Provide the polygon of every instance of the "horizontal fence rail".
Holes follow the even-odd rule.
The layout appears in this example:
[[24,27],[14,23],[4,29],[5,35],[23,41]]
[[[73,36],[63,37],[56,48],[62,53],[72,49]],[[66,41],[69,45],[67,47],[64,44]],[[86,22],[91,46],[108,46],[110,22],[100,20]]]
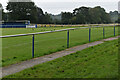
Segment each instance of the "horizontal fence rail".
[[[70,30],[74,30],[79,29],[87,28],[100,27],[104,27],[102,26],[93,26],[91,27],[85,27],[73,28],[64,29],[51,31],[40,32],[32,33],[23,34],[13,35],[0,36],[0,38],[4,38],[15,37],[23,36],[34,35],[43,34],[56,32],[66,31]],[[106,25],[106,27],[107,27],[107,26]],[[110,27],[110,26],[109,25],[109,27]]]

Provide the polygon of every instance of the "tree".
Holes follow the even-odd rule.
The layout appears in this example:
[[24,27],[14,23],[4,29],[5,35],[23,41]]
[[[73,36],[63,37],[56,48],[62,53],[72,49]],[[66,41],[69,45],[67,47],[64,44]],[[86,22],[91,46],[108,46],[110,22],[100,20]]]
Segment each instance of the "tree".
[[71,20],[73,16],[73,14],[69,12],[62,12],[62,23],[65,24],[71,24]]
[[118,11],[113,11],[115,12],[110,11],[109,15],[110,15],[111,20],[113,23],[118,20],[118,15],[119,15]]
[[[90,21],[89,9],[91,8],[87,7],[82,6],[84,7],[77,8],[73,10],[73,15],[76,16],[76,23],[79,24],[79,23],[82,24],[89,23]],[[79,21],[79,22],[78,23],[78,21]]]
[[105,12],[105,9],[100,7],[101,6],[97,6],[93,8],[87,7],[83,7],[85,6],[78,8],[77,8],[73,10],[73,14],[75,18],[76,17],[76,18],[77,19],[73,18],[75,19],[73,20],[77,20],[73,22],[77,23],[75,24],[86,24],[87,22],[87,24],[91,23],[95,24],[106,23],[110,23],[111,22],[109,14]]
[[44,20],[45,22],[43,23],[48,24],[52,23],[52,18],[50,17],[50,13],[49,15],[46,11],[45,13]]
[[70,21],[72,24],[76,24],[76,16],[73,16],[70,20]]
[[37,8],[37,13],[38,17],[37,22],[38,23],[40,24],[45,22],[45,16],[42,9],[38,7]]
[[30,2],[19,2],[20,1],[18,0],[18,2],[13,2],[11,1],[13,0],[9,0],[8,4],[6,9],[9,11],[9,16],[10,20],[29,20],[33,23],[36,23],[37,21],[37,15],[36,17],[37,13],[37,6],[36,8],[35,3],[30,0]]
[[7,21],[7,14],[9,13],[5,13],[3,8],[2,13],[2,19],[3,21]]
[[0,11],[2,8],[2,4],[0,2]]
[[120,13],[118,13],[118,19],[114,22],[119,23],[120,23]]
[[109,14],[105,12],[105,9],[100,7],[101,6],[96,6],[98,7],[91,8],[89,11],[90,16],[91,14],[91,18],[90,23],[100,24],[101,23],[110,23],[111,22]]

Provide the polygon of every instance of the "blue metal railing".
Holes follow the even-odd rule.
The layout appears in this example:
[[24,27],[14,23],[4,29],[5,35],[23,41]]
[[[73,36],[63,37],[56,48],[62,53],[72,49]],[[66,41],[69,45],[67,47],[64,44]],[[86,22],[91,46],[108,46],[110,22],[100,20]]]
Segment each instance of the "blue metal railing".
[[[91,42],[91,28],[93,27],[81,27],[77,28],[74,28],[64,29],[52,31],[40,32],[34,33],[22,34],[14,35],[0,36],[0,38],[4,38],[15,37],[25,36],[32,35],[32,58],[34,58],[34,51],[35,53],[34,48],[34,44],[35,40],[34,42],[35,38],[35,35],[42,34],[51,33],[56,32],[67,31],[67,48],[69,48],[70,44],[69,45],[70,39],[70,30],[82,29],[89,28],[89,42]],[[103,26],[93,26],[96,27],[103,27],[103,40],[105,37],[105,30]],[[115,25],[114,27],[114,37],[115,35]]]
[[32,39],[33,37],[32,44],[32,58],[34,58],[34,34],[33,36]]
[[67,32],[67,48],[69,48],[69,29]]
[[103,40],[105,37],[105,28],[103,26]]
[[91,28],[89,28],[89,42],[91,42]]
[[115,35],[115,25],[114,27],[114,37]]

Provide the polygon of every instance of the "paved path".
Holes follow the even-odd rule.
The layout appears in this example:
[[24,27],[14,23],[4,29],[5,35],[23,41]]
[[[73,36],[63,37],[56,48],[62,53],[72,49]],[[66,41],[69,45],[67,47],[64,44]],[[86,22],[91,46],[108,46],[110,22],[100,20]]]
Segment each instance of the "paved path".
[[74,53],[78,51],[80,51],[86,48],[100,44],[104,43],[104,41],[108,41],[118,39],[118,37],[113,37],[111,38],[105,39],[98,41],[94,41],[96,42],[89,43],[82,45],[73,47],[62,51],[58,52],[48,55],[47,55],[40,57],[25,61],[24,61],[20,63],[11,65],[7,67],[3,67],[2,70],[2,77],[13,74],[17,72],[19,72],[23,70],[34,66],[48,61],[54,60],[54,59],[68,55],[72,53]]

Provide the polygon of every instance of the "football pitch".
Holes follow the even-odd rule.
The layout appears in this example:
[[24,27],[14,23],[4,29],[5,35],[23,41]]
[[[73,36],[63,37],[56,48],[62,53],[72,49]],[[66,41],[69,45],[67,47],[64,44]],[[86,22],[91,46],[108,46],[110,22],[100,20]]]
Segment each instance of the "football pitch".
[[[29,36],[13,37],[7,38],[3,38],[2,41],[2,66],[7,66],[11,64],[18,63],[18,62],[27,60],[32,58],[32,37],[30,34]],[[60,51],[66,49],[67,47],[67,31],[61,31],[63,32],[58,32],[43,34],[35,35],[35,57],[38,57],[53,53],[54,52]],[[2,35],[11,35],[20,34],[31,33],[47,31],[57,30],[69,28],[74,28],[72,27],[51,27],[49,28],[38,28],[34,29],[18,28],[6,28],[2,29]],[[75,30],[70,30],[70,47],[87,43],[89,42],[89,29],[79,29]],[[103,38],[103,30],[102,26],[101,28],[97,27],[99,28],[91,28],[91,42],[98,40],[104,39]],[[105,27],[105,38],[112,37],[114,36],[114,27]],[[116,37],[118,34],[118,27],[117,26],[115,31],[116,33]]]

